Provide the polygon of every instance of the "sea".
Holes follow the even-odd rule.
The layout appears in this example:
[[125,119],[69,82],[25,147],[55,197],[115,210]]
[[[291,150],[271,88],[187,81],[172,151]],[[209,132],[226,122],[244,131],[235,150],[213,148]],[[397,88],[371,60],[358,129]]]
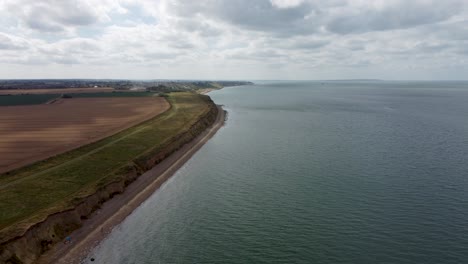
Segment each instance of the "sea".
[[388,81],[356,80],[352,81],[258,81],[253,85],[226,88],[208,93],[216,103],[223,105],[228,114],[226,125],[166,183],[109,234],[89,255],[84,263],[134,264],[167,263],[423,263],[468,263],[468,81]]

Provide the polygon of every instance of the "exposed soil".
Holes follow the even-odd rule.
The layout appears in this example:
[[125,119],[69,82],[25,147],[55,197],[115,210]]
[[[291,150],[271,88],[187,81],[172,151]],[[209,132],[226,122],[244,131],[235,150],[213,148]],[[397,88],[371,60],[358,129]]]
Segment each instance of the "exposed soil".
[[151,118],[169,109],[170,105],[164,98],[158,97],[106,97],[104,98],[82,98],[58,99],[51,104],[22,106],[6,106],[0,107],[0,173],[12,170],[23,166],[70,150],[106,137]]

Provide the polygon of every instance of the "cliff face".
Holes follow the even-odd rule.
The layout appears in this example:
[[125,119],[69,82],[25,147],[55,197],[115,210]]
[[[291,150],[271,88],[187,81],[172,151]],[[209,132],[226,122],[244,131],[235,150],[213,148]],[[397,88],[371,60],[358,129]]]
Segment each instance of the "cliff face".
[[214,123],[218,113],[218,109],[208,96],[205,97],[210,107],[208,112],[202,116],[187,130],[173,137],[160,148],[151,152],[144,154],[135,160],[133,164],[124,169],[125,173],[116,177],[114,181],[100,188],[93,194],[82,199],[71,209],[50,215],[43,221],[32,226],[21,236],[11,238],[0,244],[0,263],[7,263],[16,264],[21,263],[25,264],[34,263],[36,259],[53,245],[63,241],[66,236],[74,230],[81,227],[83,220],[89,216],[105,202],[110,199],[116,194],[124,192],[126,187],[138,177],[142,173],[152,168],[187,143],[191,141]]
[[142,156],[133,162],[144,171],[146,171],[150,169],[159,163],[171,154],[181,148],[185,144],[189,142],[199,135],[207,128],[211,126],[216,120],[218,112],[218,109],[208,96],[202,95],[207,98],[210,108],[208,112],[199,119],[196,123],[191,126],[190,130],[187,131],[174,136],[161,148],[156,151],[152,151]]
[[[80,227],[82,221],[103,203],[111,198],[115,194],[123,192],[125,188],[125,181],[118,181],[105,186],[92,195],[87,197],[73,209],[57,213],[49,216],[45,221],[33,225],[23,236],[14,238],[4,243],[0,247],[0,263],[32,263],[53,244],[60,242],[72,231]],[[124,176],[127,180],[135,179],[137,175],[136,170]]]

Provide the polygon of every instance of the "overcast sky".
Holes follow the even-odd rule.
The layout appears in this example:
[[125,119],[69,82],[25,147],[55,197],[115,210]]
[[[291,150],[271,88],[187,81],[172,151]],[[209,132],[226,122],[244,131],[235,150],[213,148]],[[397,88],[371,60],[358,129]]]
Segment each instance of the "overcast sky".
[[361,78],[400,79],[468,79],[468,0],[230,0],[81,0],[0,0],[0,78],[120,78],[143,79],[335,79]]

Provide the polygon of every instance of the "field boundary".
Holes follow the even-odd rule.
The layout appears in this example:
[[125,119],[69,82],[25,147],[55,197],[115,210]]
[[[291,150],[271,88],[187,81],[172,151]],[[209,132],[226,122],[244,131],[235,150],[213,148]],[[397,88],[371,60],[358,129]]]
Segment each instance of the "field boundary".
[[[191,93],[177,93],[177,95],[171,95],[169,99],[173,107],[162,115],[158,116],[135,127],[130,128],[130,132],[119,134],[138,141],[143,136],[153,132],[150,128],[164,130],[156,133],[156,139],[163,132],[170,136],[162,139],[155,145],[133,158],[136,162],[131,161],[122,166],[115,165],[113,170],[109,171],[72,193],[61,199],[55,204],[42,209],[30,217],[21,220],[22,224],[16,225],[8,225],[0,231],[0,260],[8,261],[17,258],[26,263],[30,263],[54,244],[60,241],[65,235],[79,227],[86,218],[106,201],[112,198],[115,194],[122,193],[124,189],[140,175],[160,163],[196,137],[215,121],[217,113],[217,108],[208,96]],[[115,146],[124,146],[128,139],[114,140],[120,137],[114,137],[112,141],[119,142]],[[170,124],[175,127],[166,131],[163,124]],[[138,134],[140,130],[144,130],[144,134]],[[77,157],[78,161],[87,157]],[[161,118],[165,120],[159,122],[155,122]],[[50,170],[51,175],[57,172]],[[195,106],[199,109],[194,112]],[[170,131],[178,131],[176,134]],[[100,147],[104,147],[101,141]],[[45,177],[51,177],[48,173]],[[66,163],[65,168],[69,169]],[[145,127],[149,127],[147,132]],[[193,104],[194,99],[197,103]],[[45,178],[41,177],[41,181]]]
[[[2,174],[0,180],[1,187],[0,196],[2,192],[8,192],[11,187],[22,184],[30,179],[32,180],[38,176],[51,177],[50,174],[64,168],[68,168],[69,166],[82,163],[84,159],[89,160],[88,164],[94,162],[90,156],[96,155],[102,150],[110,146],[117,146],[123,141],[142,131],[144,132],[152,127],[157,123],[169,123],[174,117],[177,112],[181,123],[180,125],[193,123],[189,120],[181,121],[187,118],[190,119],[190,115],[186,115],[184,111],[177,111],[177,106],[171,101],[171,109],[155,117],[118,133],[95,142],[75,149],[70,151],[33,164],[10,172],[8,175]],[[160,147],[170,141],[173,136],[166,136],[157,144],[143,152],[137,152],[140,156],[153,149]],[[113,171],[107,171],[106,174],[111,176],[116,173],[119,173],[119,167],[114,167]],[[6,227],[11,225],[3,225],[0,230],[0,234],[4,233]],[[132,158],[124,163],[132,162]],[[38,221],[30,219],[33,223]],[[100,177],[101,180],[107,177]],[[63,198],[57,203],[60,204]],[[38,209],[39,212],[44,209]],[[27,220],[23,218],[22,222]],[[169,98],[170,101],[175,99]],[[116,155],[120,155],[118,152]],[[113,166],[111,163],[109,166]],[[75,172],[79,174],[81,172]],[[82,188],[78,192],[80,193]],[[4,203],[9,201],[3,201]]]
[[[104,145],[97,147],[90,151],[86,153],[72,158],[60,164],[20,178],[12,181],[5,184],[0,185],[0,190],[4,189],[12,185],[26,180],[35,177],[46,174],[52,170],[65,166],[69,164],[92,154],[102,149],[118,142],[146,128],[146,126],[150,126],[152,124],[146,124],[147,122],[158,117],[171,110],[172,104],[169,103],[169,108],[155,117],[155,116],[149,118],[141,122],[125,128],[120,129],[102,137],[96,139],[96,140],[82,146],[76,147],[62,153],[57,154],[49,157],[43,160],[38,161],[21,168],[18,168],[18,170],[23,170],[29,167],[34,167],[38,163],[46,162],[56,157],[68,152],[72,152],[79,149],[83,147],[91,147],[90,145],[100,142],[107,139],[113,138],[122,132],[129,130],[136,129],[129,133],[124,135],[104,144]],[[0,183],[2,182],[2,178],[3,174],[14,174],[15,170],[1,174],[0,175]],[[73,155],[73,152],[68,154]],[[168,115],[165,119],[170,117]]]

